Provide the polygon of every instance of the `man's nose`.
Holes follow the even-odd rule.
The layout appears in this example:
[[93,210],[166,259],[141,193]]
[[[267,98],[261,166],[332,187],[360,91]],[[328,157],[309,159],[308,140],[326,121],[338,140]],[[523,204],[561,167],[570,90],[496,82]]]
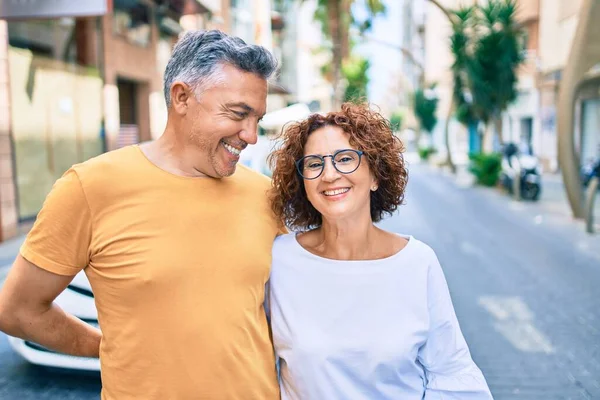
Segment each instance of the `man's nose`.
[[258,139],[258,126],[256,123],[252,122],[248,122],[246,125],[239,134],[239,138],[245,142],[252,145],[256,144]]

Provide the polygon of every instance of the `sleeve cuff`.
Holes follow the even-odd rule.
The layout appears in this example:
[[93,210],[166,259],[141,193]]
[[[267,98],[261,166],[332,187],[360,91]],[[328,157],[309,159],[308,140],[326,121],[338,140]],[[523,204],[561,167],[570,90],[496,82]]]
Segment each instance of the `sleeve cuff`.
[[21,256],[31,263],[42,269],[55,274],[65,276],[74,276],[78,274],[82,269],[77,267],[67,266],[56,262],[42,256],[30,249],[26,242],[20,247],[20,252]]
[[[484,377],[480,370],[475,366],[471,366],[451,375],[438,374],[429,372],[428,374],[427,390],[437,393],[457,394],[457,398],[463,399],[484,400],[492,399],[488,386]],[[459,394],[463,397],[458,396]]]

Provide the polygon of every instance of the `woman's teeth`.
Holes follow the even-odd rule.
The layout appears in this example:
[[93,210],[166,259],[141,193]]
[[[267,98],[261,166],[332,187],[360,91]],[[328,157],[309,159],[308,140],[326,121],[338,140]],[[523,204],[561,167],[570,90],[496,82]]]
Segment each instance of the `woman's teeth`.
[[342,189],[338,189],[325,191],[322,193],[326,196],[332,196],[342,194],[347,192],[351,189],[347,188],[340,188]]

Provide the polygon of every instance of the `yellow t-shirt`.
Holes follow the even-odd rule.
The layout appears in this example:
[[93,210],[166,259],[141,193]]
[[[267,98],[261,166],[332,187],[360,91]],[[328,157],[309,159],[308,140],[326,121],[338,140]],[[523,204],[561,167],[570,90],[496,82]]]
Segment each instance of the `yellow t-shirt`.
[[270,272],[272,242],[281,228],[269,208],[266,192],[270,186],[269,179],[240,165],[233,176],[222,179],[180,177],[161,170],[149,161],[136,145],[105,154],[71,168],[55,184],[21,250],[22,256],[39,267],[60,275],[74,275],[84,268],[93,290],[103,338],[100,349],[103,400],[233,399],[248,400],[279,399],[273,351],[263,305],[265,284]]

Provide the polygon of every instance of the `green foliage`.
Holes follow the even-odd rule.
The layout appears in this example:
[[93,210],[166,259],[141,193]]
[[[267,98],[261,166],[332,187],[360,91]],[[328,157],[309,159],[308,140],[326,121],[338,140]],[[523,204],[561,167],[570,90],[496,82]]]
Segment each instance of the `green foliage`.
[[436,153],[437,151],[434,147],[430,146],[431,147],[419,147],[418,152],[420,159],[425,161],[429,159],[431,155]]
[[428,95],[429,92],[433,92],[435,88],[435,84],[428,89],[417,89],[414,94],[414,99],[413,103],[415,116],[416,116],[420,123],[421,128],[425,130],[427,133],[431,133],[437,123],[436,111],[439,99],[435,96]]
[[[456,107],[456,116],[459,121],[466,125],[478,120],[486,123],[500,115],[517,96],[517,68],[523,62],[522,47],[519,40],[522,33],[516,22],[516,0],[491,0],[484,5],[464,8],[451,12],[452,20],[452,34],[450,38],[450,47],[455,59],[452,69],[454,79],[453,94]],[[467,99],[466,92],[470,94]]]
[[[331,62],[321,68],[322,75],[329,81],[333,83],[334,88],[336,88],[340,78],[343,74],[342,67],[344,61],[351,57],[351,52],[352,44],[350,38],[350,29],[353,25],[361,34],[371,29],[373,20],[377,15],[385,14],[386,10],[383,0],[366,0],[365,4],[367,12],[364,20],[358,20],[353,10],[353,5],[356,0],[318,0],[317,7],[314,14],[314,20],[320,23],[326,42],[324,45],[331,54]],[[344,95],[355,99],[357,95],[356,89],[350,89],[354,91]],[[331,29],[336,26],[338,29]]]
[[477,184],[490,187],[495,186],[499,179],[501,168],[501,161],[502,157],[500,153],[474,153],[469,155],[470,160],[469,171],[475,176]]
[[[332,41],[331,34],[329,8],[334,5],[331,3],[337,2],[339,9],[343,12],[338,17],[342,27],[343,34],[347,35],[351,26],[355,27],[362,33],[369,31],[372,27],[373,19],[378,15],[385,15],[386,9],[384,2],[381,0],[366,0],[366,6],[367,14],[364,20],[358,20],[353,12],[351,11],[354,0],[319,0],[314,15],[314,20],[320,23],[324,36]],[[344,12],[344,2],[348,2],[348,8],[350,13]]]
[[402,126],[403,116],[402,112],[397,111],[393,113],[392,114],[390,118],[390,122],[392,129],[392,130],[396,132],[400,130]]
[[[363,33],[371,29],[373,18],[378,15],[385,15],[386,9],[384,2],[381,0],[367,0],[366,3],[367,17],[363,20],[358,20],[353,12],[348,15],[340,15],[345,31],[351,26],[358,28],[361,33]],[[338,1],[340,9],[343,9],[343,3],[348,1],[348,9],[350,9],[351,11],[354,0],[319,0],[314,16],[314,19],[322,24],[323,33],[330,38],[328,7],[331,7],[333,2]]]
[[347,86],[344,95],[344,101],[350,101],[362,99],[366,99],[367,95],[367,87],[369,80],[367,73],[370,66],[369,60],[361,57],[353,56],[342,65],[342,74],[347,81]]

